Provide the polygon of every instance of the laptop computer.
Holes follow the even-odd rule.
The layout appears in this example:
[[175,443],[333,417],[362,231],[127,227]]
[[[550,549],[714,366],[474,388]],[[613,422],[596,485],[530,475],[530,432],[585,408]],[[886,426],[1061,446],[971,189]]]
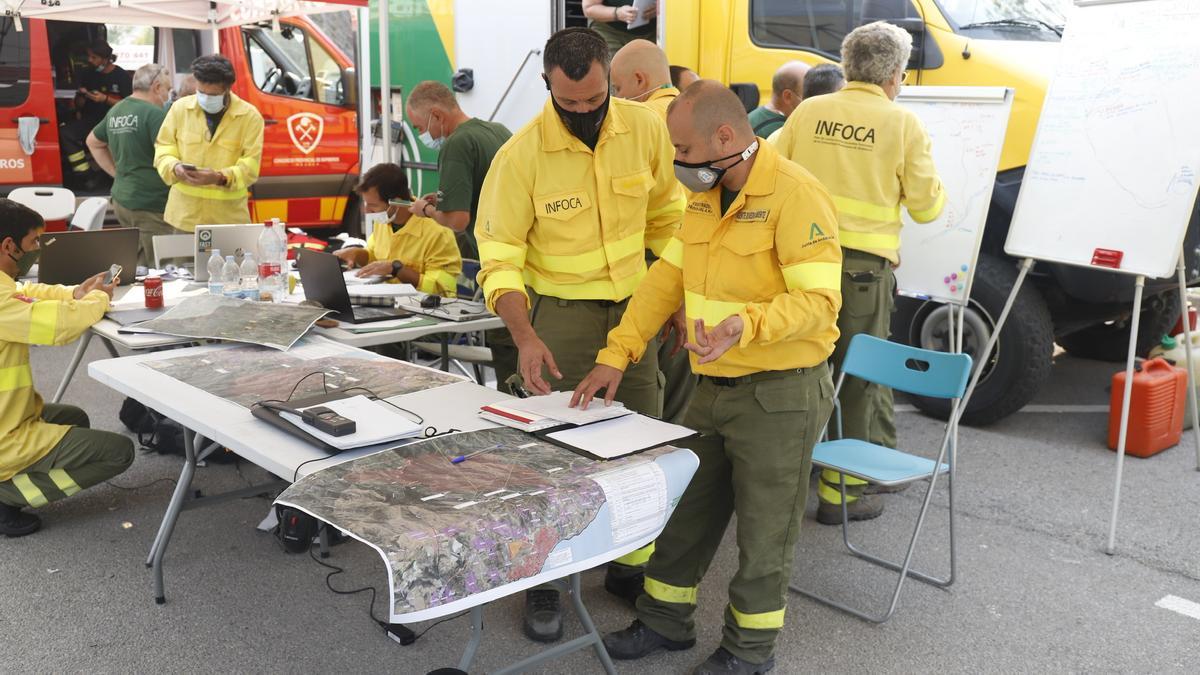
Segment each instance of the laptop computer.
[[222,256],[234,255],[236,262],[240,263],[244,252],[255,254],[259,237],[264,229],[262,224],[252,223],[250,224],[220,224],[198,225],[195,230],[195,263],[194,276],[196,281],[207,282],[209,278],[207,264],[214,248],[220,250]]
[[297,264],[306,299],[319,303],[322,307],[336,311],[332,316],[337,320],[357,324],[398,318],[408,316],[408,312],[391,307],[370,307],[352,306],[339,259],[332,254],[308,250],[304,250],[298,253]]
[[39,238],[41,252],[38,263],[38,282],[48,284],[76,285],[99,273],[107,271],[113,263],[122,267],[119,286],[131,285],[135,281],[139,243],[139,230],[135,228],[113,228],[87,231],[45,232]]
[[432,306],[424,306],[430,302],[421,303],[427,296],[416,297],[408,296],[397,298],[397,305],[399,309],[415,314],[419,314],[454,322],[464,322],[493,316],[484,303],[456,298],[437,298]]

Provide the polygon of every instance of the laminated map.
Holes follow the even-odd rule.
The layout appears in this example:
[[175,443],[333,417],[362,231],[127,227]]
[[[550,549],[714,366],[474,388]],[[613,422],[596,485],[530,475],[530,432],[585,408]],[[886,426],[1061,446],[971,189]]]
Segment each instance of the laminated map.
[[201,339],[216,339],[257,344],[280,350],[287,350],[311,328],[313,324],[331,310],[293,305],[269,303],[210,295],[199,295],[186,298],[159,317],[139,324],[139,330],[177,336]]
[[[436,437],[346,462],[309,475],[285,490],[275,502],[300,509],[372,546],[383,558],[389,574],[391,620],[395,622],[433,619],[601,564],[649,543],[660,532],[699,464],[693,452],[668,446],[612,461],[593,461],[515,429],[502,428]],[[458,464],[452,458],[479,452]]]

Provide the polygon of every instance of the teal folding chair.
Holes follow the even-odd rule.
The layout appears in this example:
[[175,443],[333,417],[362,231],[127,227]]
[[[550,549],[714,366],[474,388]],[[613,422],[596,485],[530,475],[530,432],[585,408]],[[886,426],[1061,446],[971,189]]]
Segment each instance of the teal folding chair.
[[[835,390],[835,397],[848,375],[920,396],[952,399],[951,412],[936,461],[855,439],[845,439],[818,443],[813,452],[813,464],[843,473],[841,484],[843,542],[852,554],[874,564],[898,572],[898,579],[887,609],[882,615],[874,615],[793,585],[791,590],[869,621],[882,624],[894,614],[904,580],[908,577],[943,588],[953,584],[956,565],[954,538],[954,483],[959,402],[965,391],[971,370],[971,358],[964,354],[950,354],[902,345],[860,333],[852,338]],[[887,486],[899,485],[925,479],[929,482],[903,562],[898,564],[866,552],[854,546],[850,540],[844,475]],[[950,570],[947,578],[938,578],[910,569],[918,538],[929,507],[938,476],[948,473]],[[840,408],[835,415],[840,432]]]

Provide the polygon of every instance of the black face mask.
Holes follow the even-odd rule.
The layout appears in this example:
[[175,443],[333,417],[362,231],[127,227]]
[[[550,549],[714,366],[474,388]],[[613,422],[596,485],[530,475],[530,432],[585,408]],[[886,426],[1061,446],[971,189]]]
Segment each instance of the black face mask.
[[593,110],[581,113],[566,110],[559,105],[551,94],[551,100],[556,111],[569,132],[590,148],[594,150],[597,143],[601,127],[609,107],[610,96],[606,96],[603,102]]

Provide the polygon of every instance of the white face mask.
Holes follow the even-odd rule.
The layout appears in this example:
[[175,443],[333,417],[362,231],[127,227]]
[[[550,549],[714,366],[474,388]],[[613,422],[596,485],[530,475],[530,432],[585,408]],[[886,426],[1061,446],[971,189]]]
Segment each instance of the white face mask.
[[225,95],[212,95],[197,91],[196,96],[198,105],[207,113],[212,114],[216,114],[222,111],[225,107]]
[[391,219],[386,211],[382,212],[368,213],[364,215],[364,219],[366,227],[364,232],[372,232],[376,228],[381,227],[389,223]]
[[426,129],[419,137],[420,141],[428,148],[435,151],[441,148],[445,140],[445,137],[437,138],[433,138],[431,132],[432,112],[427,118]]

